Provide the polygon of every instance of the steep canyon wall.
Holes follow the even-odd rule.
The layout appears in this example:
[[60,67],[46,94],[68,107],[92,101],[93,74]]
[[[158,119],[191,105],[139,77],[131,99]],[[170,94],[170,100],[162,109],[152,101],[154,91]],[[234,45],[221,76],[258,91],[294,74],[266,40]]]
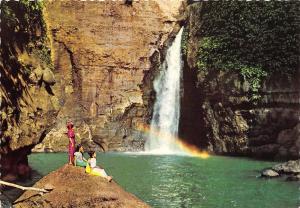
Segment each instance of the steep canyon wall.
[[[2,132],[5,136],[1,144],[2,166],[7,168],[2,174],[11,173],[16,176],[19,169],[24,168],[29,171],[27,157],[33,147],[36,152],[44,151],[49,152],[66,151],[68,142],[65,133],[65,125],[67,120],[71,119],[75,125],[76,139],[77,143],[81,143],[86,147],[101,151],[112,150],[122,151],[129,150],[135,151],[143,148],[144,140],[143,132],[138,131],[138,126],[147,123],[150,117],[153,99],[152,81],[157,70],[161,58],[160,54],[179,29],[177,20],[182,6],[180,1],[174,1],[171,8],[168,1],[159,0],[155,1],[135,1],[131,4],[126,4],[122,1],[108,1],[102,2],[84,1],[47,1],[38,8],[38,16],[28,19],[28,28],[34,28],[33,31],[25,29],[21,34],[9,34],[13,31],[6,30],[7,36],[13,37],[6,49],[7,56],[2,55],[2,67],[5,77],[1,81],[6,83],[5,88],[1,87],[1,94],[5,101],[1,103],[2,121]],[[9,2],[10,12],[17,14],[21,6],[18,2]],[[11,56],[18,64],[18,71],[12,63],[5,62]],[[25,34],[33,38],[25,41],[12,36],[21,36]],[[46,52],[42,57],[34,54],[44,47]],[[24,9],[19,18],[27,17],[29,10]],[[25,81],[21,77],[27,70],[29,74]],[[18,92],[12,92],[11,86],[19,87]],[[35,8],[34,2],[27,4],[28,8]],[[22,48],[17,44],[17,40],[21,41]],[[15,53],[9,54],[12,48]]]
[[139,150],[143,148],[143,134],[137,130],[138,125],[146,123],[149,118],[148,105],[153,82],[146,82],[145,77],[153,67],[150,58],[162,48],[176,28],[177,18],[181,2],[174,3],[172,8],[167,7],[168,1],[133,1],[132,5],[126,5],[123,1],[91,2],[83,2],[71,1],[67,2],[53,1],[46,4],[45,11],[45,19],[51,39],[55,74],[58,82],[53,89],[53,93],[58,97],[61,107],[57,119],[57,124],[43,142],[33,150],[42,151],[46,149],[53,151],[60,151],[65,150],[66,141],[62,133],[66,118],[72,119],[75,123],[77,138],[91,147],[106,150]]
[[204,37],[200,35],[199,31],[203,30],[203,3],[192,3],[187,10],[187,16],[188,34],[186,40],[186,48],[184,78],[184,84],[185,92],[182,102],[181,133],[182,137],[202,148],[218,154],[235,155],[241,155],[273,159],[292,159],[299,158],[300,142],[300,74],[299,70],[295,70],[291,76],[278,73],[269,74],[264,80],[259,93],[261,97],[256,102],[250,98],[254,94],[250,88],[250,84],[237,71],[223,70],[200,70],[197,64],[199,55],[199,50],[200,42]]

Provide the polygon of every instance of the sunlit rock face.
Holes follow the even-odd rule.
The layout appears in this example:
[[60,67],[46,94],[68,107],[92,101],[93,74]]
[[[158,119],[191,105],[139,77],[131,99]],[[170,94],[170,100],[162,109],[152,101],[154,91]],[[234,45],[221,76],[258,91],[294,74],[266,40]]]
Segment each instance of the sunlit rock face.
[[[170,36],[178,31],[177,20],[181,2],[176,0],[170,9],[168,1],[133,1],[132,5],[127,5],[122,1],[89,1],[85,2],[75,1],[51,1],[47,3],[44,11],[46,24],[48,28],[48,36],[51,41],[52,57],[54,64],[54,71],[56,82],[52,89],[55,96],[57,96],[60,108],[56,125],[51,132],[57,139],[46,138],[34,151],[62,151],[68,142],[63,131],[67,119],[73,119],[78,141],[94,141],[87,142],[90,146],[104,150],[136,150],[143,149],[143,134],[135,130],[138,125],[147,122],[149,118],[148,107],[151,103],[152,81],[153,77],[149,75],[153,69],[153,64],[150,59],[162,48]],[[87,125],[89,134],[84,134],[82,125]]]
[[245,82],[241,76],[232,71],[226,72],[219,70],[215,70],[199,72],[196,65],[198,48],[197,44],[201,38],[197,33],[198,26],[200,25],[201,9],[200,3],[195,3],[187,9],[187,22],[189,25],[189,37],[187,42],[188,48],[185,58],[185,63],[183,83],[184,87],[184,95],[182,99],[181,132],[181,136],[186,139],[202,148],[209,150],[218,154],[239,155],[244,155],[262,158],[274,159],[299,159],[300,141],[299,121],[300,113],[300,72],[289,78],[283,75],[274,74],[268,76],[263,85],[261,91],[261,97],[257,105],[249,99],[249,83]]
[[[42,21],[42,14],[41,9],[31,7],[32,2],[25,6],[25,3],[12,2],[1,2],[1,23],[0,76],[0,133],[1,177],[2,180],[10,181],[30,176],[30,168],[28,165],[27,156],[34,145],[40,142],[53,127],[60,108],[58,98],[52,94],[51,89],[55,83],[55,76],[53,72],[52,62],[50,58],[50,51],[49,42],[46,37],[45,26]],[[30,11],[32,15],[26,15],[26,11]],[[32,18],[36,18],[34,22]]]
[[88,207],[101,208],[105,207],[136,208],[149,208],[151,207],[132,194],[125,191],[114,181],[108,182],[105,178],[92,175],[85,173],[85,169],[67,165],[64,166],[44,177],[35,184],[34,187],[44,187],[49,189],[52,191],[46,194],[42,197],[34,192],[30,191],[24,192],[14,203],[14,207],[19,208],[46,207],[44,208],[65,207]]
[[[131,4],[126,4],[122,1],[50,1],[46,3],[44,9],[34,11],[28,20],[25,11],[36,8],[36,5],[27,9],[22,9],[23,4],[13,1],[1,3],[9,6],[3,7],[3,14],[9,14],[20,13],[17,17],[2,18],[3,24],[1,35],[2,42],[0,67],[1,71],[0,105],[1,114],[0,118],[1,128],[1,178],[7,180],[14,180],[20,177],[28,177],[30,173],[27,157],[31,150],[39,152],[44,151],[48,152],[67,151],[68,140],[65,134],[66,130],[66,121],[70,119],[75,123],[76,143],[82,143],[87,149],[102,150],[136,150],[143,149],[144,142],[142,133],[136,130],[137,126],[149,120],[153,97],[152,81],[160,63],[160,53],[168,42],[178,31],[177,19],[181,5],[180,1],[174,1],[170,7],[169,1],[163,0],[156,1],[135,1]],[[32,22],[30,18],[36,18]]]

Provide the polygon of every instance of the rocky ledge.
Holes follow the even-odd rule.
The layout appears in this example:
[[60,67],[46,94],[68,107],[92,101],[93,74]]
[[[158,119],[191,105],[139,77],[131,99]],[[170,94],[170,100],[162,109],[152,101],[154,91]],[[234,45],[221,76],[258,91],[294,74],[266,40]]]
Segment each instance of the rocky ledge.
[[125,191],[114,181],[110,182],[107,181],[103,178],[98,176],[94,176],[86,174],[83,168],[66,165],[44,177],[33,186],[37,188],[42,188],[51,187],[53,190],[48,193],[42,194],[31,191],[27,191],[14,202],[14,207],[30,208],[33,207],[55,208],[64,207],[73,207],[90,208],[88,207],[101,208],[107,207],[114,208],[149,208],[150,206],[143,202],[133,195]]
[[298,160],[292,160],[284,163],[278,164],[274,166],[271,168],[263,170],[261,174],[262,177],[269,177],[269,178],[281,176],[284,177],[286,177],[286,180],[291,181],[300,181],[300,159]]

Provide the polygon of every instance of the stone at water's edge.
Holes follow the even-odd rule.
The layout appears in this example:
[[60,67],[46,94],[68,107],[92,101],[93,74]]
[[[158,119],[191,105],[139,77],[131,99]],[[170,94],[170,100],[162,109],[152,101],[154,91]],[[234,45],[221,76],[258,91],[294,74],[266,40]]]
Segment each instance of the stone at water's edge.
[[279,175],[276,171],[269,169],[267,169],[263,171],[261,175],[263,176],[261,177],[278,177]]
[[300,174],[296,174],[298,175],[294,175],[287,177],[287,179],[285,180],[290,181],[300,181]]
[[299,181],[300,179],[300,159],[298,160],[290,161],[282,163],[275,165],[270,169],[266,169],[261,172],[261,176],[263,177],[267,177],[271,178],[272,177],[283,176],[287,176],[286,179],[288,181]]
[[287,174],[299,174],[300,172],[300,159],[298,160],[285,162],[285,163],[278,164],[272,167],[272,169],[276,171],[277,172]]
[[34,187],[43,188],[51,186],[54,189],[48,193],[41,195],[37,194],[37,192],[27,191],[19,198],[14,203],[14,207],[19,208],[43,207],[46,208],[73,207],[89,208],[90,207],[100,208],[104,207],[119,208],[149,208],[150,206],[143,202],[133,195],[125,191],[115,182],[109,182],[105,179],[101,177],[86,174],[84,168],[77,167],[66,165],[51,173],[43,178],[34,185]]

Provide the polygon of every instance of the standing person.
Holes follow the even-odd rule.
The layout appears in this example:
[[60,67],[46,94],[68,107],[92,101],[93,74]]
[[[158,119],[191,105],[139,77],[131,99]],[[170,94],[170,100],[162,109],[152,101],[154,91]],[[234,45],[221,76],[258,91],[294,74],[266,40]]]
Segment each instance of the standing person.
[[69,140],[69,164],[73,164],[74,160],[75,146],[75,135],[73,127],[74,126],[72,122],[73,121],[68,121],[67,123],[67,127],[68,131],[67,133]]

